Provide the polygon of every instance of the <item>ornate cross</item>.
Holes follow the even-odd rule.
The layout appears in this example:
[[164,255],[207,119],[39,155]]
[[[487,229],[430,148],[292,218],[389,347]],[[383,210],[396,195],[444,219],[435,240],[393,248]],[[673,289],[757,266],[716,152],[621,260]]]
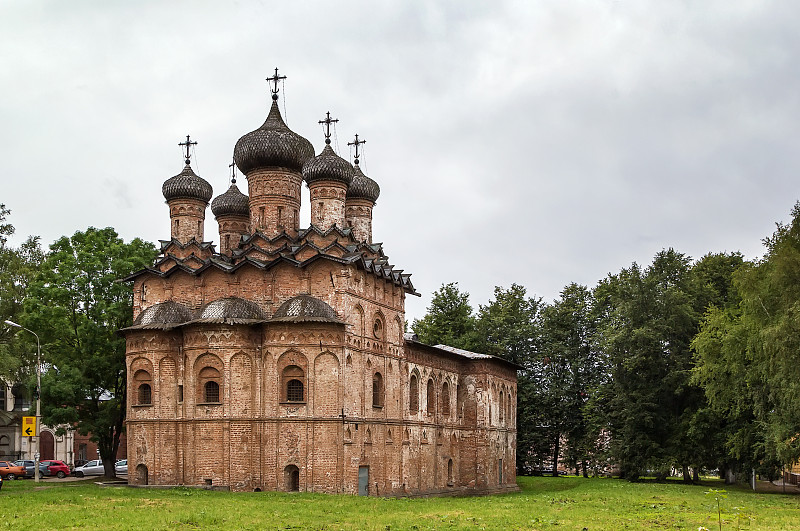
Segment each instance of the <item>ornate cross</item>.
[[320,124],[325,124],[325,143],[330,145],[330,135],[331,137],[330,130],[331,124],[337,123],[340,120],[336,119],[331,119],[330,112],[326,112],[326,119],[318,122]]
[[231,184],[236,184],[236,176],[235,178],[236,172],[235,159],[233,159],[231,165],[230,163],[229,168],[231,168]]
[[191,146],[196,145],[197,145],[197,142],[194,142],[190,141],[190,135],[186,135],[186,141],[180,143],[177,145],[185,147],[186,152],[185,157],[185,161],[187,165],[190,163],[190,150]]
[[277,94],[279,91],[278,86],[278,82],[286,79],[286,76],[279,76],[278,72],[278,68],[276,66],[274,75],[265,79],[269,82],[273,84],[273,87],[271,87],[271,91],[273,95],[273,99],[277,99]]
[[347,146],[355,146],[355,154],[354,161],[355,165],[359,165],[359,145],[364,144],[365,144],[365,140],[363,140],[359,141],[359,137],[358,134],[355,134],[355,141],[353,142],[348,142]]

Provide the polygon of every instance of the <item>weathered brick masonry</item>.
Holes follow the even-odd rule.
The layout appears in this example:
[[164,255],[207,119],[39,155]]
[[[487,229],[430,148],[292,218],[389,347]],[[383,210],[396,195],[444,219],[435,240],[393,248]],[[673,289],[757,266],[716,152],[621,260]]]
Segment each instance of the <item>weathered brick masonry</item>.
[[[377,184],[327,146],[316,158],[310,143],[288,129],[279,114],[276,92],[266,123],[236,142],[235,163],[248,179],[248,196],[240,192],[234,183],[211,203],[220,231],[220,254],[203,237],[202,221],[212,193],[210,185],[192,171],[189,162],[181,173],[165,182],[162,190],[169,206],[172,238],[164,242],[156,264],[129,277],[134,287],[134,325],[126,330],[129,404],[127,421],[129,481],[136,484],[221,486],[236,490],[289,490],[379,495],[417,495],[515,490],[516,366],[496,358],[447,347],[426,345],[403,333],[405,295],[416,293],[408,275],[390,265],[381,244],[372,244],[372,211],[380,190]],[[300,230],[300,187],[304,179],[311,189],[312,217],[310,228]]]

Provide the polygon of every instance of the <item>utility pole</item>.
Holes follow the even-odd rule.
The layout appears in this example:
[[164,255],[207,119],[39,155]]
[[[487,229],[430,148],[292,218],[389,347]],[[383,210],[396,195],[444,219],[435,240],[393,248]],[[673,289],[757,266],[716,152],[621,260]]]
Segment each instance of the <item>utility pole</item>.
[[39,468],[40,456],[41,413],[41,352],[39,336],[35,332],[9,320],[5,320],[5,324],[9,325],[13,327],[20,328],[31,333],[36,337],[37,343],[37,358],[36,373],[37,377],[36,398],[36,446],[34,456],[34,465],[35,483],[40,482],[40,472]]

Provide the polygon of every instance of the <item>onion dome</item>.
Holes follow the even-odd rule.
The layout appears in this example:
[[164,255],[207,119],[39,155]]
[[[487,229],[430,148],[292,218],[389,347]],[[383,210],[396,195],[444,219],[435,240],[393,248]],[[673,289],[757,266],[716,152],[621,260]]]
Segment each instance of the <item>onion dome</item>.
[[353,167],[345,160],[337,155],[326,139],[326,146],[319,155],[307,161],[303,168],[303,178],[309,184],[318,181],[333,181],[340,182],[349,186],[353,178]]
[[266,314],[255,302],[236,297],[228,297],[215,300],[205,305],[200,311],[196,322],[229,322],[248,323],[266,321]]
[[181,173],[165,181],[162,186],[162,193],[167,201],[180,198],[193,199],[198,199],[208,203],[212,196],[213,190],[210,184],[202,178],[196,175],[187,161],[186,165]]
[[329,305],[323,301],[309,295],[302,294],[294,297],[284,302],[275,313],[270,321],[287,322],[326,322],[343,323],[338,318],[335,310]]
[[192,319],[192,311],[187,307],[179,303],[172,301],[168,301],[155,304],[140,312],[133,324],[129,329],[169,329],[184,323]]
[[277,98],[274,98],[269,114],[263,125],[257,129],[241,137],[237,142],[234,149],[234,156],[238,169],[246,175],[253,169],[264,167],[284,167],[300,172],[304,163],[314,155],[314,148],[308,140],[290,130],[283,121],[277,103]]
[[214,198],[211,204],[211,209],[215,217],[219,218],[220,216],[231,215],[241,216],[245,217],[249,216],[249,197],[241,192],[240,192],[234,181],[226,192]]
[[352,182],[348,188],[346,196],[347,199],[365,199],[369,200],[373,203],[375,203],[380,194],[380,187],[375,181],[363,174],[357,163],[354,167]]

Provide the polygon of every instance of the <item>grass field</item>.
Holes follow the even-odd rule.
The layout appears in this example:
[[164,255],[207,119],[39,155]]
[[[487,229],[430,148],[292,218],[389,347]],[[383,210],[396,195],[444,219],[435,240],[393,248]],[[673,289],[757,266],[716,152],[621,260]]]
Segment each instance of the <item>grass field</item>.
[[[43,483],[38,489],[32,480],[5,482],[0,493],[0,529],[256,529],[562,529],[566,530],[669,529],[697,530],[701,525],[713,531],[718,529],[715,501],[704,493],[711,488],[725,488],[721,483],[707,482],[700,486],[688,486],[678,483],[655,484],[649,483],[631,484],[622,480],[574,478],[526,478],[519,478],[521,493],[473,498],[390,499],[310,494],[256,493],[231,493],[188,489],[158,490],[96,486],[92,480],[64,483]],[[754,519],[741,519],[741,530],[800,530],[800,497],[780,494],[757,494],[735,487],[722,502],[724,512],[730,514],[735,506],[745,506]],[[724,514],[724,529],[737,529],[737,520]]]

